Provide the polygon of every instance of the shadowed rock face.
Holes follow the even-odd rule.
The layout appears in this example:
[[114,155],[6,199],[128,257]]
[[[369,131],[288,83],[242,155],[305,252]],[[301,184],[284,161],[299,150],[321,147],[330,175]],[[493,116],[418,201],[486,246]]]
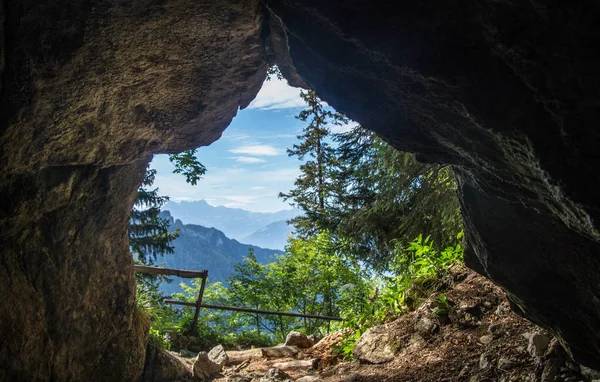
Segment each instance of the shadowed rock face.
[[135,281],[127,240],[128,214],[152,152],[175,152],[216,141],[238,110],[252,101],[264,80],[267,66],[261,35],[263,11],[258,1],[162,1],[158,0],[38,2],[24,0],[5,2],[3,9],[6,15],[2,39],[5,56],[0,113],[0,205],[0,289],[3,293],[0,302],[0,380],[134,380],[141,374],[144,357],[144,336],[133,317]]
[[378,133],[401,150],[416,152],[421,161],[453,163],[458,179],[468,241],[467,264],[506,289],[516,311],[558,335],[578,360],[600,369],[600,337],[595,334],[600,326],[600,237],[597,226],[600,216],[597,193],[600,186],[598,147],[600,140],[600,77],[598,73],[600,32],[597,20],[599,4],[591,2],[574,6],[550,2],[472,1],[453,4],[425,1],[380,2],[366,1],[267,1],[267,5],[282,25],[290,56],[280,62],[292,62],[300,77],[333,106]]
[[134,276],[127,241],[128,214],[151,153],[169,153],[208,144],[218,138],[238,109],[250,103],[265,76],[267,61],[276,61],[293,84],[313,86],[326,101],[404,150],[418,153],[420,160],[453,163],[458,177],[468,241],[467,264],[507,289],[516,311],[557,333],[579,361],[600,369],[600,271],[597,191],[599,187],[597,143],[600,118],[599,32],[597,4],[570,6],[533,2],[474,1],[453,5],[430,1],[391,2],[355,1],[268,1],[266,17],[259,1],[190,1],[176,0],[38,2],[17,0],[4,3],[0,43],[2,79],[0,101],[0,289],[4,292],[0,304],[0,380],[73,379],[133,380],[142,372],[144,347],[142,331],[134,318]]

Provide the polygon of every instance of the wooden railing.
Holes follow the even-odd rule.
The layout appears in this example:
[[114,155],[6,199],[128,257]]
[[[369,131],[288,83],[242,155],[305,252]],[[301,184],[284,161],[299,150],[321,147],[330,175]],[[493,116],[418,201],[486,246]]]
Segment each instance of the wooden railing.
[[203,278],[197,300],[193,302],[173,300],[163,300],[165,303],[186,306],[192,306],[196,307],[192,324],[191,331],[194,334],[196,331],[200,308],[220,310],[244,312],[269,315],[274,315],[328,320],[339,321],[343,321],[341,317],[316,315],[291,312],[282,312],[247,308],[206,304],[202,303],[203,296],[208,275],[208,270],[196,271],[135,265],[135,272],[142,273],[160,275],[167,275],[176,276],[184,278]]

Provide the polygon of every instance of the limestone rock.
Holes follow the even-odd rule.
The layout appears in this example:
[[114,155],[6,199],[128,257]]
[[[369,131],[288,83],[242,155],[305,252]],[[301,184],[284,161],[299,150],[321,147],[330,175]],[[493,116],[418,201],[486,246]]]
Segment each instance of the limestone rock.
[[262,378],[261,378],[259,382],[292,382],[291,378],[286,373],[279,369],[275,368],[270,368]]
[[533,333],[528,336],[528,340],[529,340],[527,349],[531,356],[539,358],[543,356],[545,353],[551,340],[551,338],[547,336],[540,333]]
[[[394,11],[396,3],[345,2],[344,12],[324,1],[298,2],[287,0],[264,0],[270,10],[284,26],[287,51],[299,75],[332,107],[382,136],[399,150],[415,152],[421,162],[454,164],[465,223],[465,263],[505,289],[515,312],[563,337],[578,361],[600,369],[600,303],[597,289],[600,279],[600,198],[596,197],[600,186],[599,166],[597,162],[600,90],[600,75],[595,64],[600,60],[600,50],[594,49],[600,32],[596,11],[573,2],[474,2],[482,6],[468,7],[456,2],[440,7],[436,1],[403,2],[401,15]],[[404,33],[395,32],[400,24]],[[374,73],[387,73],[378,78]]]
[[491,335],[484,335],[479,338],[479,342],[485,345],[490,344],[493,340],[493,336]]
[[219,374],[223,367],[210,360],[208,354],[205,352],[199,352],[194,362],[193,367],[193,372],[195,376],[201,380],[208,380],[213,378]]
[[164,349],[148,346],[147,356],[143,381],[147,381],[151,382],[156,381],[166,382],[171,381],[181,381],[191,376],[191,372],[185,364],[180,359]]
[[435,321],[429,317],[423,315],[415,324],[415,331],[421,335],[424,339],[428,339],[432,337],[435,332],[439,330],[439,327]]
[[275,369],[276,368],[283,370],[301,368],[308,369],[315,368],[316,364],[319,359],[310,359],[308,360],[294,360],[276,363],[272,365]]
[[295,346],[299,348],[310,348],[315,342],[310,340],[305,334],[295,331],[291,331],[286,337],[285,346]]
[[353,355],[355,358],[365,362],[379,364],[388,362],[394,359],[395,353],[393,343],[393,339],[383,325],[378,327],[372,328],[368,330],[357,340],[353,351]]
[[489,368],[490,364],[489,358],[487,354],[486,353],[482,353],[479,360],[479,365],[480,369],[485,369]]
[[296,382],[316,382],[320,381],[320,378],[317,376],[304,376],[297,379],[296,378]]
[[229,363],[229,358],[223,346],[219,345],[210,350],[208,354],[208,358],[213,362],[219,365],[221,368],[225,366]]

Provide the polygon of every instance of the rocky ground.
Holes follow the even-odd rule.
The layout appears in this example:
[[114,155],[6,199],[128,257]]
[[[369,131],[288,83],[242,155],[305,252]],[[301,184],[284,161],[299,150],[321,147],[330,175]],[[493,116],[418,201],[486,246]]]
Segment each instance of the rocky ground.
[[444,284],[444,290],[432,294],[418,309],[382,326],[367,331],[357,342],[354,352],[354,360],[344,360],[333,351],[332,347],[339,344],[343,334],[337,332],[326,337],[313,346],[305,348],[309,343],[289,343],[285,346],[226,353],[222,348],[215,348],[208,354],[201,353],[196,359],[181,357],[175,353],[169,354],[184,363],[187,367],[180,369],[180,375],[194,371],[200,378],[222,382],[317,381],[327,382],[356,381],[460,381],[474,382],[495,381],[509,382],[518,381],[566,381],[594,381],[600,375],[573,362],[558,343],[541,329],[511,312],[508,302],[501,290],[478,274],[464,269],[455,269]]

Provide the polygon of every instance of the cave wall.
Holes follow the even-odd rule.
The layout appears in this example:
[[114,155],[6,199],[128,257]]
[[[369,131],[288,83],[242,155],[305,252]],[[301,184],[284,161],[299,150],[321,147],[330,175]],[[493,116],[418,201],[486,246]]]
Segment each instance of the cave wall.
[[600,182],[597,167],[600,76],[596,73],[599,61],[598,5],[589,1],[571,5],[554,2],[469,1],[458,4],[427,1],[307,1],[266,0],[267,14],[259,1],[191,1],[175,0],[34,2],[30,0],[1,2],[0,23],[0,233],[0,291],[0,380],[104,380],[131,380],[140,375],[143,364],[143,340],[134,318],[134,277],[126,236],[129,209],[152,153],[171,153],[211,143],[218,138],[238,109],[252,101],[265,76],[267,61],[276,61],[293,85],[314,87],[326,101],[403,150],[415,152],[422,161],[453,163],[458,177],[468,242],[467,263],[506,289],[516,311],[554,332],[581,363],[600,369],[600,327],[598,203],[595,196]]
[[0,42],[2,76],[0,102],[0,291],[0,380],[96,380],[119,381],[135,380],[142,372],[144,357],[144,333],[134,315],[135,280],[127,240],[128,217],[137,189],[153,153],[170,153],[209,144],[217,139],[239,109],[251,103],[265,78],[267,65],[262,26],[263,10],[258,1],[185,1],[179,0],[93,1],[85,0],[36,2],[28,0],[3,2]]
[[507,290],[514,310],[553,332],[580,362],[600,369],[600,336],[596,334],[600,323],[600,236],[597,225],[600,215],[598,191],[600,186],[598,145],[600,141],[600,75],[597,70],[600,59],[599,3],[587,1],[570,4],[559,2],[468,1],[464,2],[406,1],[323,1],[266,0],[266,4],[281,31],[278,39],[287,42],[286,56],[277,60],[283,66],[292,64],[297,74],[329,104],[379,134],[400,150],[415,152],[421,161],[453,164],[459,183],[467,242],[466,263]]

